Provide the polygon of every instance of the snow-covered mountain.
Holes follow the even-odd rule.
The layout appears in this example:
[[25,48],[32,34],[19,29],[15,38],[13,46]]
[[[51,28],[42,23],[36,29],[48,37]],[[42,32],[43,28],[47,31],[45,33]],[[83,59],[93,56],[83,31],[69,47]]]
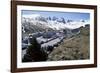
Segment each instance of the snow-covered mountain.
[[55,19],[53,18],[52,20],[50,16],[48,20],[47,17],[39,15],[40,14],[31,14],[33,15],[27,14],[29,15],[22,15],[22,24],[25,23],[30,23],[32,25],[36,25],[34,26],[40,27],[46,29],[46,28],[50,28],[54,30],[58,30],[67,28],[70,29],[76,29],[82,26],[84,27],[86,24],[90,24],[89,21],[84,20],[76,21],[72,20],[72,21],[65,20],[63,17],[63,22],[61,18],[56,18]]

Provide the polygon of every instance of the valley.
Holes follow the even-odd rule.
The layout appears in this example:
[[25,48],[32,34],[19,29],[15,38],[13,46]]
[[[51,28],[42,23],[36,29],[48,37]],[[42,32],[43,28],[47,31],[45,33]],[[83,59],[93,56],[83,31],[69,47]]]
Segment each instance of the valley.
[[67,20],[66,22],[64,18],[61,18],[59,21],[58,18],[54,20],[51,20],[50,17],[46,18],[42,16],[38,16],[38,17],[33,18],[35,19],[27,18],[23,17],[22,24],[22,62],[29,62],[46,61],[51,61],[68,60],[80,60],[89,59],[89,36],[90,26],[87,22],[83,21],[75,21]]

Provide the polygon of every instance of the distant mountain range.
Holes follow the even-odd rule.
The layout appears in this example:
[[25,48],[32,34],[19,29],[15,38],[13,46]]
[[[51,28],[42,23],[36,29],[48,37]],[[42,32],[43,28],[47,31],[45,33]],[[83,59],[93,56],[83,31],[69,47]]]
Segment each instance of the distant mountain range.
[[22,15],[22,26],[25,32],[26,31],[30,31],[28,32],[33,31],[40,31],[48,29],[53,30],[69,29],[75,29],[79,28],[83,26],[83,27],[88,24],[90,24],[89,21],[83,20],[78,21],[70,20],[66,20],[63,18],[58,18],[54,16],[54,17],[47,16],[49,17],[42,16],[38,14],[35,14],[31,15]]

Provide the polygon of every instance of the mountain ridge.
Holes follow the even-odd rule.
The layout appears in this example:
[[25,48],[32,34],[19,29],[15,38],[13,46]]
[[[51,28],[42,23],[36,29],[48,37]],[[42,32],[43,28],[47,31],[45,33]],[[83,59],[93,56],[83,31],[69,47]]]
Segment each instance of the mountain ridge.
[[[73,29],[80,28],[82,25],[83,27],[87,24],[89,24],[89,21],[82,20],[78,21],[69,20],[69,22],[67,19],[67,21],[63,18],[55,18],[54,20],[53,16],[51,19],[51,17],[47,17],[43,16],[37,14],[37,16],[35,13],[34,15],[30,15],[24,16],[23,14],[22,19],[22,23],[29,22],[31,24],[36,25],[40,27],[40,24],[42,28],[46,28],[50,28],[54,30],[59,30],[68,28],[69,29]],[[42,26],[43,26],[44,27],[42,27]]]

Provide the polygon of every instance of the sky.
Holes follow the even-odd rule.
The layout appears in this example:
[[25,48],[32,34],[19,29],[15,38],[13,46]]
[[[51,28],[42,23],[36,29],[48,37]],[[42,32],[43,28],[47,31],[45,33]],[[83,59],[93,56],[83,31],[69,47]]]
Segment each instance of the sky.
[[90,13],[86,13],[72,12],[63,12],[49,11],[43,11],[29,10],[22,10],[22,15],[29,15],[34,14],[38,14],[42,16],[49,17],[47,16],[53,17],[54,16],[58,18],[63,17],[67,20],[73,20],[77,21],[82,20],[90,20]]

